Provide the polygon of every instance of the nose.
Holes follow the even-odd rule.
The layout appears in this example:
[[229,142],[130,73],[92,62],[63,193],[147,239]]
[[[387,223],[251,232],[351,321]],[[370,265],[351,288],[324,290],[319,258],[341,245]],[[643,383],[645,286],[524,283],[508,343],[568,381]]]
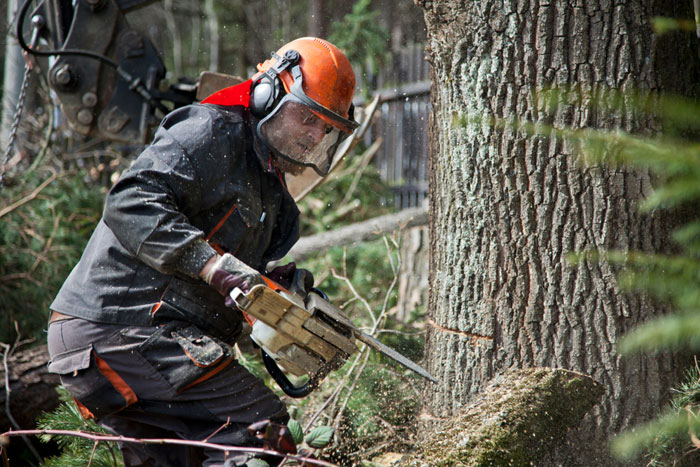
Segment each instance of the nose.
[[308,135],[312,138],[314,143],[319,143],[324,137],[328,132],[328,126],[323,120],[317,119],[318,120],[311,125],[308,125],[306,129]]

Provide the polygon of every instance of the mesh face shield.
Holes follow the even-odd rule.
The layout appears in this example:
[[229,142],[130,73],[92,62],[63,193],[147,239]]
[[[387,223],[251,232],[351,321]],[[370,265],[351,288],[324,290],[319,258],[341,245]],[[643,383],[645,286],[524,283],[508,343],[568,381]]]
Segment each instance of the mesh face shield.
[[359,125],[354,120],[347,119],[318,103],[306,95],[303,90],[301,69],[296,64],[291,71],[294,81],[289,93],[284,96],[275,109],[259,122],[257,132],[266,144],[276,155],[296,164],[313,168],[321,176],[327,175],[339,145]]
[[293,163],[313,168],[319,175],[324,176],[328,173],[338,147],[348,134],[327,123],[303,103],[298,102],[293,96],[287,95],[274,111],[259,124],[259,132],[264,141],[276,154]]

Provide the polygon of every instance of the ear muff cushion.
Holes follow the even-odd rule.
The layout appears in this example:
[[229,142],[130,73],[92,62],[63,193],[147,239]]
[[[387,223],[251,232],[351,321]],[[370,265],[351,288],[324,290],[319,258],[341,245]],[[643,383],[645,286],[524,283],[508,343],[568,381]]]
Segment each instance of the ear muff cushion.
[[250,101],[250,108],[252,113],[258,118],[263,118],[273,109],[277,94],[278,94],[277,87],[269,78],[263,78],[262,80],[255,84]]

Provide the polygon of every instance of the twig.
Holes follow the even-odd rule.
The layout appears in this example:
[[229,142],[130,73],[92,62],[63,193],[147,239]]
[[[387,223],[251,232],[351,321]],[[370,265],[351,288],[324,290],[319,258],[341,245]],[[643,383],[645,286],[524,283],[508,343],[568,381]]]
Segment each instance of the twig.
[[99,443],[99,441],[95,441],[93,445],[93,449],[92,449],[88,464],[88,466],[86,467],[90,467],[91,465]]
[[363,352],[367,350],[365,346],[355,359],[351,365],[351,367],[333,392],[324,403],[320,409],[312,416],[310,420],[302,431],[307,432],[315,421],[323,412],[330,403],[335,400],[338,395],[343,389],[354,369],[361,357]]
[[206,442],[219,432],[230,424],[230,417],[231,416],[227,417],[227,421],[222,425],[218,428],[212,433],[203,440],[205,442]]
[[47,125],[47,129],[42,147],[35,159],[23,175],[25,177],[36,169],[40,165],[48,150],[50,143],[53,130],[54,122],[54,115],[53,108],[48,110],[49,118]]
[[79,431],[65,430],[20,430],[16,431],[10,431],[0,434],[0,436],[14,437],[12,436],[42,435],[71,436],[98,442],[114,442],[123,443],[146,444],[175,445],[199,447],[227,452],[231,451],[265,455],[270,455],[323,466],[334,467],[338,465],[324,461],[291,454],[285,454],[275,451],[262,448],[233,446],[200,441],[166,438],[143,438],[143,439],[121,436],[94,434]]
[[24,197],[16,202],[0,210],[0,218],[13,211],[19,207],[33,200],[51,183],[58,178],[69,174],[67,171],[61,174],[53,171],[52,175],[28,195]]
[[[341,275],[336,272],[332,267],[331,272],[334,278],[338,279],[346,283],[346,284],[355,297],[363,304],[368,313],[373,323],[376,323],[376,320],[374,316],[370,305],[365,298],[362,297],[357,291],[345,273]],[[345,263],[342,267],[345,268]]]
[[356,171],[355,176],[343,199],[340,204],[342,206],[347,204],[352,197],[361,177],[366,169],[369,163],[375,156],[381,146],[383,140],[380,136],[365,152],[362,156],[361,161]]
[[[18,330],[18,325],[15,320],[15,328],[17,332],[17,336],[13,345],[11,346],[1,342],[0,345],[4,350],[3,359],[5,392],[5,412],[12,425],[15,429],[20,430],[21,428],[14,417],[11,411],[10,400],[11,391],[9,373],[8,359],[10,355],[21,343],[21,337]],[[42,459],[41,456],[31,442],[25,435],[21,437],[38,462],[41,463]]]
[[52,231],[41,253],[37,255],[34,262],[30,268],[27,274],[31,275],[36,269],[42,260],[48,262],[47,254],[50,249],[57,232],[60,225],[61,218],[61,214],[60,214],[54,218],[54,223]]
[[364,371],[369,360],[370,353],[369,351],[365,353],[364,361],[361,366],[357,372],[354,379],[352,384],[348,391],[347,397],[345,399],[338,410],[334,421],[332,426],[337,429],[339,425],[341,417],[345,410],[355,388],[358,382],[360,377]]

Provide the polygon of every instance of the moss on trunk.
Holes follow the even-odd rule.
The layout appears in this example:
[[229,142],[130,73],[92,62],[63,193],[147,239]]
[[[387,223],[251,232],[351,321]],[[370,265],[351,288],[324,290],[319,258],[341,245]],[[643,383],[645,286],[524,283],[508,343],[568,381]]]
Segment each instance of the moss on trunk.
[[562,442],[568,430],[578,425],[584,416],[599,400],[603,392],[602,386],[589,377],[575,372],[559,369],[534,368],[509,371],[493,379],[486,389],[459,415],[441,424],[442,428],[433,431],[418,447],[418,453],[403,459],[400,465],[463,466],[518,466],[535,464],[557,444]]

